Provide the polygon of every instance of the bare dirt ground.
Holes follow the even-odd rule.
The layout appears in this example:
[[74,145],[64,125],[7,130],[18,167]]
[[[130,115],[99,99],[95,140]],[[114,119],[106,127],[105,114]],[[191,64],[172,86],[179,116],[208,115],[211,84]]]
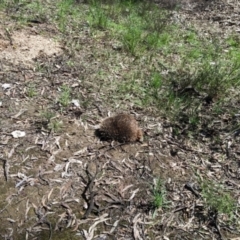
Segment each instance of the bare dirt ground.
[[[235,196],[239,202],[239,164],[240,156],[238,135],[233,138],[227,125],[237,120],[232,116],[216,116],[211,126],[206,127],[206,132],[192,140],[185,140],[183,128],[181,138],[174,138],[172,130],[172,126],[170,122],[146,109],[137,108],[126,100],[121,103],[121,109],[117,108],[111,84],[111,76],[104,81],[96,76],[102,67],[108,68],[100,60],[103,54],[100,49],[105,47],[108,52],[115,51],[103,42],[95,42],[86,31],[79,34],[81,49],[72,56],[63,41],[57,40],[53,32],[43,24],[34,25],[14,30],[9,36],[6,28],[15,24],[13,20],[1,18],[1,23],[5,26],[0,28],[0,149],[0,159],[3,166],[0,170],[0,212],[1,220],[0,233],[1,239],[159,239],[239,239],[239,223],[235,223],[230,226],[224,225],[224,219],[220,216],[217,224],[214,219],[214,215],[204,210],[201,200],[188,186],[196,182],[195,176],[207,176],[211,179],[225,179],[229,189],[236,189]],[[229,31],[240,32],[240,12],[238,1],[214,3],[210,1],[208,5],[197,3],[187,4],[175,14],[184,25],[189,21],[209,34],[209,30],[206,26],[212,26],[213,32],[225,34]],[[144,132],[144,143],[121,144],[116,143],[102,142],[94,135],[94,126],[108,115],[120,110],[130,112],[135,116]],[[152,195],[151,191],[154,177],[160,177],[166,181],[167,196],[170,202],[167,211],[161,209],[156,218],[152,217]],[[72,99],[80,99],[80,107],[72,104],[62,110],[58,101],[63,83],[72,88]],[[56,113],[55,119],[62,124],[60,130],[56,132],[47,130],[48,123],[43,116],[44,111],[52,111]],[[29,86],[34,86],[38,93],[33,97],[28,97]],[[17,130],[25,132],[26,136],[14,138],[12,133]],[[218,135],[220,140],[215,143],[208,135],[208,131]],[[127,71],[127,67],[114,72],[121,82],[121,71]],[[240,105],[238,100],[228,105]],[[110,88],[105,92],[99,85]],[[76,63],[71,67],[71,61]]]
[[37,57],[41,54],[45,54],[49,56],[60,54],[61,52],[60,43],[55,42],[51,39],[38,35],[31,29],[27,30],[27,29],[21,31],[17,31],[13,33],[10,39],[4,37],[7,32],[4,33],[4,29],[0,29],[1,37],[0,47],[1,51],[1,59],[3,60],[12,62],[14,64],[33,64],[33,59]]

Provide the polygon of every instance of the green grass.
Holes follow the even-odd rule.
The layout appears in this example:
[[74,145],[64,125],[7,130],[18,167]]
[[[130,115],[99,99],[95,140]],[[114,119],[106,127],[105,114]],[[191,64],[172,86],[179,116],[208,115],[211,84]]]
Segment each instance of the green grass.
[[[142,105],[146,104],[151,106],[155,105],[160,110],[164,112],[168,115],[177,116],[184,109],[189,110],[189,117],[192,118],[193,108],[195,112],[200,109],[202,104],[204,104],[204,100],[207,96],[213,103],[228,96],[228,91],[233,88],[238,89],[240,86],[240,65],[236,58],[228,58],[230,55],[224,53],[219,47],[212,44],[202,43],[202,51],[199,50],[199,44],[195,45],[197,47],[183,52],[182,45],[179,53],[184,59],[173,67],[176,69],[170,70],[167,74],[163,73],[169,68],[165,62],[164,66],[161,62],[158,67],[143,75],[142,78],[135,82],[134,87],[126,81],[127,88],[120,87],[124,93],[131,91],[132,95],[138,95],[142,100]],[[197,115],[194,120],[190,118],[190,122],[196,121]],[[122,85],[126,83],[121,83]]]
[[48,129],[55,133],[60,131],[62,128],[63,124],[60,120],[56,119],[52,119],[52,121],[51,119],[48,125],[47,124]]
[[106,10],[104,9],[102,4],[98,1],[92,1],[92,3],[90,9],[90,16],[89,20],[92,27],[98,28],[103,30],[107,28],[108,22],[108,18],[105,12]]
[[37,90],[35,85],[33,84],[29,84],[27,87],[26,91],[26,95],[31,98],[35,97],[37,94]]
[[126,51],[130,52],[132,55],[136,55],[138,50],[138,52],[141,51],[139,48],[137,49],[141,41],[141,31],[139,29],[135,28],[129,28],[123,33],[122,40],[124,46]]
[[59,98],[58,97],[58,102],[60,103],[62,107],[66,107],[70,104],[71,98],[70,100],[71,94],[71,90],[68,86],[64,85],[61,88],[61,92]]
[[205,203],[207,207],[209,207],[214,210],[221,214],[226,214],[229,218],[229,220],[232,220],[234,213],[236,209],[236,202],[230,194],[223,187],[223,186],[217,183],[214,183],[206,180],[201,183],[201,187],[202,191],[201,193]]
[[64,34],[69,35],[69,34],[79,30],[82,26],[82,21],[85,17],[84,10],[80,9],[76,4],[76,1],[72,0],[62,0],[57,2],[57,7],[55,11],[56,11],[53,19],[56,23],[60,31]]
[[32,22],[37,21],[42,23],[47,21],[48,20],[48,16],[46,13],[48,12],[46,6],[41,2],[43,1],[36,1],[18,0],[14,0],[4,1],[5,0],[1,1],[0,5],[2,9],[7,9],[8,12],[11,17],[12,18],[18,21],[19,24],[24,26],[30,22]]
[[55,133],[60,131],[62,129],[63,125],[62,121],[57,118],[59,117],[56,117],[56,113],[52,111],[48,110],[41,112],[40,117],[41,115],[42,121],[42,127],[44,127],[46,129]]
[[167,201],[166,190],[163,181],[159,178],[155,179],[154,180],[154,181],[152,189],[152,202],[151,204],[154,211],[153,215],[155,215],[157,210],[161,208],[164,208],[168,206],[169,202]]
[[41,117],[43,118],[44,122],[45,120],[49,123],[51,119],[55,117],[55,113],[52,111],[47,110],[42,112],[41,113]]

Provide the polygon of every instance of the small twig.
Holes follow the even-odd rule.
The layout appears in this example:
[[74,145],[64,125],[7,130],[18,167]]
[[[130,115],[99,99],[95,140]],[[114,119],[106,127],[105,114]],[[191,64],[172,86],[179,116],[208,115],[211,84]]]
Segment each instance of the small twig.
[[90,194],[89,200],[90,199],[88,202],[88,208],[83,217],[83,219],[87,219],[89,215],[92,211],[94,208],[94,203],[95,205],[94,198],[97,194],[97,193],[92,191]]
[[43,220],[43,224],[44,223],[49,226],[49,231],[50,229],[49,236],[49,240],[53,239],[52,238],[52,227],[51,222],[47,221],[48,220]]
[[174,145],[175,145],[181,149],[183,149],[183,150],[197,153],[204,154],[209,154],[209,153],[201,151],[200,151],[193,149],[187,147],[183,145],[181,145],[178,143],[174,142],[169,139],[165,140],[167,141],[167,143]]
[[215,227],[216,230],[221,240],[224,240],[225,239],[222,234],[218,225],[217,222],[218,213],[217,210],[213,209],[215,210],[210,210],[209,215],[210,218],[209,225],[213,225],[211,226]]
[[196,197],[201,198],[201,195],[194,189],[193,184],[188,182],[189,183],[186,183],[184,187],[188,190],[192,192]]
[[42,174],[42,170],[41,172],[40,170],[38,176],[40,180],[42,180],[45,184],[42,185],[50,185],[48,180],[44,179]]
[[97,109],[100,116],[103,117],[104,115],[102,112],[102,111],[100,107],[97,103],[93,103],[93,104]]
[[[120,143],[115,146],[111,146],[107,148],[104,152],[99,154],[98,157],[102,156],[103,155],[107,152],[112,149],[116,149],[115,148],[120,146],[121,147],[127,143]],[[105,147],[105,146],[104,145],[104,147]]]
[[10,166],[7,159],[0,158],[1,161],[2,159],[3,163],[4,175],[6,182],[8,181],[9,177],[9,170]]
[[[92,176],[92,175],[87,168],[86,171],[88,177],[88,181],[87,185],[84,190],[82,194],[83,199],[87,202],[88,206],[88,208],[85,213],[83,217],[83,219],[86,219],[92,211],[94,209],[94,205],[95,205],[94,199],[97,194],[97,193],[93,191],[93,185],[97,175],[98,171],[97,170],[94,176]],[[89,191],[90,195],[89,199],[88,197],[87,199],[86,192]]]
[[183,207],[180,207],[174,210],[173,213],[174,213],[187,209],[187,207],[185,206],[181,206]]
[[43,213],[36,212],[37,217],[40,218],[39,221],[33,226],[37,226],[39,224],[46,224],[49,228],[49,236],[48,240],[51,240],[52,238],[52,226],[51,221],[50,223],[47,219],[46,221],[46,214],[44,215],[41,214]]

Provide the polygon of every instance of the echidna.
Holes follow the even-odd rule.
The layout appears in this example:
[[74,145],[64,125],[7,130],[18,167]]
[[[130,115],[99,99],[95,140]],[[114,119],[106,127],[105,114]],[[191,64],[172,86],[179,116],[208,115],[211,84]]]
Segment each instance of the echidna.
[[137,122],[133,116],[129,114],[122,113],[115,116],[104,119],[101,124],[99,129],[96,131],[96,135],[102,140],[115,140],[121,142],[127,142],[142,141],[143,139],[143,135],[142,130],[138,127],[138,123]]

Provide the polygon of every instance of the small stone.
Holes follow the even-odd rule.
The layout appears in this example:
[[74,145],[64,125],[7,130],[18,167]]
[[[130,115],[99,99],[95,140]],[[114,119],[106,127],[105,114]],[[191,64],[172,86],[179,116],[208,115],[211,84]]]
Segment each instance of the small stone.
[[15,130],[17,131],[14,131],[10,134],[15,138],[20,138],[25,136],[27,134],[23,131]]

